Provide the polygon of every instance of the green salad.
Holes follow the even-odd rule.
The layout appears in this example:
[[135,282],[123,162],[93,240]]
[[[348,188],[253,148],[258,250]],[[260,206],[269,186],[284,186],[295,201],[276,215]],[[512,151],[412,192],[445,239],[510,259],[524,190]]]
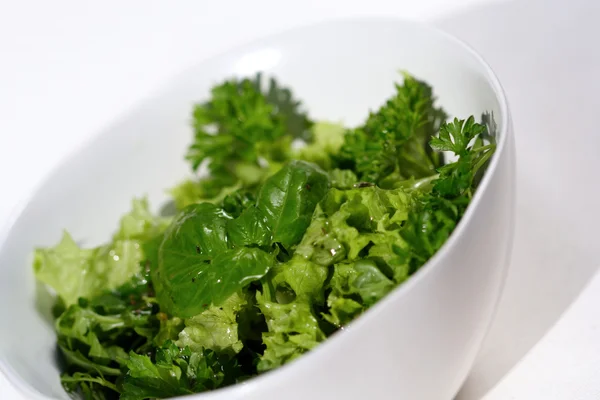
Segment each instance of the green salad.
[[[133,199],[132,210],[122,217],[110,242],[95,248],[81,248],[67,232],[55,247],[36,249],[33,267],[38,280],[50,286],[57,295],[53,311],[62,371],[61,382],[68,392],[86,399],[114,399],[134,400],[164,398],[206,391],[237,383],[285,364],[310,351],[352,321],[410,277],[443,245],[462,217],[495,146],[486,123],[477,123],[474,117],[451,120],[436,104],[431,87],[406,73],[394,93],[379,109],[368,113],[362,125],[350,128],[335,123],[312,121],[289,90],[272,79],[231,79],[213,87],[209,101],[194,106],[192,122],[194,135],[186,156],[195,175],[169,190],[177,213],[168,216],[152,213],[146,198]],[[444,151],[454,161],[445,163]]]

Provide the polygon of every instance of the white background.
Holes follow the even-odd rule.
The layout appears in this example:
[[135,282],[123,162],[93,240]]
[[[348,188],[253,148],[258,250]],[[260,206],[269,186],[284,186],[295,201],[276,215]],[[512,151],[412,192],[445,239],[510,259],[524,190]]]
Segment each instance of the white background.
[[[8,223],[19,206],[56,163],[179,72],[231,46],[291,27],[325,19],[364,15],[387,15],[430,21],[465,40],[481,52],[497,72],[506,89],[514,116],[518,155],[518,216],[514,255],[504,298],[474,371],[458,399],[517,400],[597,400],[600,395],[600,276],[590,282],[598,264],[594,251],[598,236],[595,226],[600,217],[595,163],[600,145],[598,131],[600,48],[597,44],[599,7],[594,0],[550,1],[427,0],[309,1],[254,0],[250,1],[153,1],[149,0],[92,2],[80,0],[26,1],[11,2],[0,0],[0,224]],[[0,399],[18,396],[0,376]]]

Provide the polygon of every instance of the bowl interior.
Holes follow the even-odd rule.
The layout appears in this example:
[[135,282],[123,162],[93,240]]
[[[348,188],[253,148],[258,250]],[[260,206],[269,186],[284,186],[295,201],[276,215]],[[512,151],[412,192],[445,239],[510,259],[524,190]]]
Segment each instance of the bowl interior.
[[297,29],[238,48],[188,70],[174,79],[152,98],[130,111],[55,169],[33,195],[9,228],[0,249],[0,320],[4,321],[0,333],[0,365],[13,381],[33,397],[35,392],[56,398],[67,398],[59,383],[59,372],[55,360],[55,339],[49,312],[52,301],[46,289],[35,283],[30,264],[32,249],[37,246],[55,245],[65,228],[83,245],[95,245],[106,240],[116,227],[119,216],[128,210],[132,197],[147,195],[156,210],[167,200],[164,190],[190,174],[182,156],[191,138],[189,122],[192,103],[207,98],[211,85],[226,77],[252,74],[259,70],[279,78],[281,82],[292,87],[298,98],[303,100],[312,117],[354,124],[365,118],[369,109],[378,107],[393,91],[393,81],[400,81],[399,70],[405,70],[432,85],[439,101],[450,115],[461,117],[493,112],[500,124],[502,108],[497,87],[490,84],[490,73],[480,59],[459,43],[443,34],[416,24],[389,20],[360,20],[326,23]]

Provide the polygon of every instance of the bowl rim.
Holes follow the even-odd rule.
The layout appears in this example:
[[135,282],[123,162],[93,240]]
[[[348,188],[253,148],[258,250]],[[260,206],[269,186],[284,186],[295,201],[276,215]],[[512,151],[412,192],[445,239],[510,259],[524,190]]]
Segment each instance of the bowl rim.
[[[438,251],[417,271],[406,281],[396,287],[384,298],[379,301],[357,319],[352,322],[346,330],[354,330],[369,323],[379,312],[381,308],[407,294],[436,268],[442,268],[440,262],[463,234],[465,228],[473,218],[474,209],[481,201],[482,194],[489,185],[493,172],[497,169],[500,156],[508,145],[509,138],[512,134],[510,112],[505,92],[497,76],[491,67],[477,51],[462,40],[430,23],[390,16],[362,16],[352,17],[331,18],[298,25],[270,33],[234,46],[228,46],[221,51],[201,59],[158,86],[143,99],[134,104],[134,108],[159,94],[170,86],[182,74],[205,63],[233,54],[242,52],[246,49],[261,46],[278,37],[325,25],[395,23],[414,28],[415,30],[428,31],[462,48],[467,56],[472,57],[482,69],[486,82],[493,90],[500,109],[498,137],[497,145],[488,167],[463,216],[449,237]],[[289,374],[290,368],[296,364],[311,362],[314,354],[326,351],[334,341],[338,342],[342,332],[336,332],[317,347],[295,361],[254,377],[247,381],[211,391],[176,397],[172,399],[202,399],[211,400],[221,396],[230,395],[234,398],[239,398],[267,379],[276,379],[280,376]],[[50,177],[66,165],[80,149],[86,148],[101,136],[104,130],[100,129],[77,146],[73,148],[42,177],[39,181],[14,207],[0,230],[0,251],[4,245],[22,214]],[[0,358],[0,373],[13,388],[26,398],[37,400],[52,400],[53,398],[39,392],[24,381],[8,363]],[[123,110],[125,114],[130,110]]]

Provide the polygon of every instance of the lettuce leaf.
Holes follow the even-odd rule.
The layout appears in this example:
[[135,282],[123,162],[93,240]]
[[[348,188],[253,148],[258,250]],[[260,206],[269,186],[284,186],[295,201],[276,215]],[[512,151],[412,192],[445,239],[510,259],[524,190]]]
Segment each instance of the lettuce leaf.
[[244,297],[235,292],[231,297],[226,300],[221,306],[211,306],[200,314],[185,320],[185,328],[179,333],[179,337],[176,343],[180,348],[189,347],[193,352],[198,352],[204,349],[213,350],[220,353],[227,353],[233,356],[242,349],[243,345],[238,336],[238,325],[237,320],[238,314],[248,303]]
[[130,240],[119,240],[107,245],[91,249],[83,249],[78,246],[69,234],[65,232],[62,239],[56,247],[36,250],[34,258],[34,269],[37,279],[53,288],[67,306],[77,303],[79,298],[87,298],[95,296],[106,290],[113,289],[127,281],[134,274],[138,271],[140,262],[143,258],[138,242]]
[[266,347],[264,353],[261,357],[257,367],[259,372],[270,370],[290,361],[309,351],[325,339],[325,335],[322,331],[310,304],[301,300],[296,300],[286,304],[281,304],[273,301],[269,301],[258,291],[257,298],[260,309],[266,320],[269,332],[263,333],[263,341]]
[[88,249],[80,248],[66,231],[57,246],[49,248],[39,248],[35,250],[33,266],[36,278],[40,281],[52,287],[67,307],[77,303],[79,298],[92,298],[107,290],[114,289],[130,280],[139,270],[139,264],[145,258],[141,248],[142,242],[159,233],[167,226],[168,220],[154,217],[149,211],[146,199],[134,199],[132,206],[132,211],[122,217],[119,228],[111,243],[94,248]]
[[289,261],[281,264],[276,268],[272,270],[263,285],[263,293],[257,292],[256,296],[259,307],[266,321],[267,330],[261,337],[266,348],[257,366],[259,372],[275,368],[292,360],[308,351],[324,340],[326,336],[321,328],[315,308],[324,304],[324,285],[328,275],[328,268],[310,261],[300,254],[296,253]]
[[310,237],[310,246],[299,245],[297,252],[318,260],[324,265],[333,265],[333,274],[327,285],[329,293],[327,300],[327,310],[322,313],[322,317],[337,328],[342,327],[388,293],[408,276],[409,269],[407,260],[400,257],[393,250],[393,246],[405,246],[400,231],[408,219],[408,211],[412,205],[410,196],[402,189],[385,190],[374,186],[368,186],[344,190],[331,189],[321,204],[322,213],[313,219],[313,223],[307,232],[305,239]]
[[313,142],[302,148],[295,154],[295,158],[317,164],[322,168],[326,170],[332,169],[335,165],[335,156],[339,151],[344,142],[344,136],[346,129],[343,125],[339,124],[322,121],[314,124],[312,128],[313,132]]
[[240,189],[242,185],[227,177],[218,177],[204,178],[200,180],[186,179],[167,191],[172,197],[177,210],[182,210],[189,205],[203,202],[207,202],[215,204],[219,204],[228,195]]
[[123,215],[119,223],[119,229],[113,237],[113,241],[120,240],[124,240],[133,239],[141,241],[149,240],[156,235],[164,232],[171,222],[171,218],[160,217],[154,214],[150,211],[149,204],[146,198],[134,198],[132,202],[132,210],[127,214]]
[[331,181],[331,187],[338,189],[350,189],[358,184],[358,179],[355,173],[350,170],[346,170],[335,168],[328,172],[330,183]]

